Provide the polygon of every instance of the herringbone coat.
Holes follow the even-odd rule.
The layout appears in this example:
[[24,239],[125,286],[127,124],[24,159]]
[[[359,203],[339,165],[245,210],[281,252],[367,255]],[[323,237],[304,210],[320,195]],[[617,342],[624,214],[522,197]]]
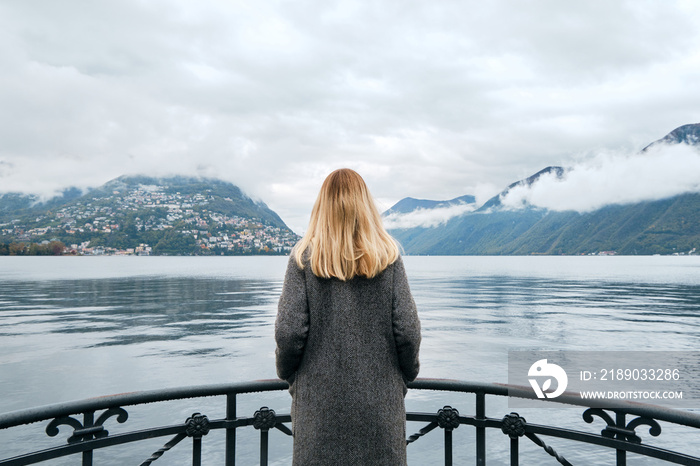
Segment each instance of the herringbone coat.
[[307,261],[302,270],[291,256],[287,269],[275,326],[277,372],[279,377],[289,382],[292,399],[292,421],[294,437],[294,466],[324,465],[406,465],[405,405],[406,383],[415,379],[419,369],[420,324],[401,257],[373,279],[357,277],[346,282],[316,277]]

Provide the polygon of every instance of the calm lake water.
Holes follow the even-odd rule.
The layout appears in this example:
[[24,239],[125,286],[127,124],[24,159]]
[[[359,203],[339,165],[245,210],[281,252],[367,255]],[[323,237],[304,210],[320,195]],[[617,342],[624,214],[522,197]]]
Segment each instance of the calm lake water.
[[[287,257],[1,257],[0,266],[0,412],[115,393],[171,387],[275,378],[273,325]],[[697,351],[700,347],[700,257],[617,257],[408,257],[404,259],[423,327],[420,376],[507,383],[508,350],[652,350]],[[412,391],[407,398],[407,410],[434,412],[448,403],[464,414],[473,414],[473,396]],[[605,425],[584,423],[577,408],[519,410],[529,422],[546,424],[555,420],[577,429],[598,433]],[[640,428],[643,441],[700,456],[700,432],[682,432],[666,425],[658,440]],[[614,464],[614,451],[545,439],[574,464]],[[95,453],[97,464],[139,464],[168,440],[161,437],[148,445]],[[441,464],[442,432],[435,431],[409,447],[409,465]],[[34,424],[14,433],[0,431],[0,459],[22,452],[16,445],[31,433],[38,435],[33,447],[57,441],[43,435],[44,424]],[[179,423],[196,410],[219,418],[220,405],[189,401],[168,410],[162,424]],[[455,464],[474,464],[474,429],[464,426],[455,431]],[[241,402],[238,412],[250,414],[265,404],[281,413],[289,412],[290,397],[285,393]],[[488,433],[489,464],[508,464],[507,440],[500,431]],[[156,415],[156,408],[129,409],[130,418],[124,426],[112,422],[108,429],[114,433],[148,425],[145,418]],[[291,440],[273,430],[271,464],[290,464]],[[239,433],[239,464],[256,464],[257,436]],[[521,441],[523,464],[555,464],[543,450]],[[204,438],[205,452],[214,450],[204,464],[220,465],[222,435]],[[155,464],[187,464],[189,445],[180,445]],[[486,414],[499,418],[511,411],[506,403],[496,400],[490,403]],[[409,422],[408,433],[416,432],[424,425]],[[629,464],[659,464],[651,460],[636,459]],[[76,458],[49,464],[76,464]]]

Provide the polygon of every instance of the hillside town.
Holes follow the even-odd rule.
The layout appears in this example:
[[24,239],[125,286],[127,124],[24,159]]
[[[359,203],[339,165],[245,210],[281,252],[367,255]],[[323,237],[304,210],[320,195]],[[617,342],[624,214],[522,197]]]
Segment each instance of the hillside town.
[[58,241],[64,243],[64,253],[82,255],[150,255],[156,253],[216,254],[287,254],[299,237],[290,230],[272,225],[257,218],[244,217],[226,212],[234,209],[234,200],[229,197],[222,197],[212,192],[201,192],[190,194],[175,192],[169,193],[161,186],[140,186],[129,189],[116,189],[111,192],[80,199],[58,208],[27,218],[17,218],[0,225],[0,243],[30,243],[47,244]]

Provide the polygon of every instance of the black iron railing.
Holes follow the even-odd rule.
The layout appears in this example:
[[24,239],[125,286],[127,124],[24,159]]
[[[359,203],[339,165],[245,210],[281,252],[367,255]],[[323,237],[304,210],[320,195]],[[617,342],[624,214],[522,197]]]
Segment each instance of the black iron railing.
[[[121,394],[18,411],[0,415],[0,430],[48,420],[45,430],[49,436],[56,436],[63,425],[73,429],[67,440],[55,446],[0,460],[0,465],[26,465],[71,455],[82,455],[82,465],[92,465],[94,450],[160,437],[170,437],[167,441],[139,464],[149,465],[164,455],[179,455],[173,449],[185,439],[191,439],[192,465],[201,465],[203,454],[202,440],[211,430],[225,430],[225,465],[234,465],[236,458],[236,431],[249,425],[260,431],[260,465],[268,463],[268,438],[270,430],[276,429],[290,436],[290,414],[278,414],[266,407],[262,407],[249,416],[242,416],[236,411],[237,396],[243,394],[286,390],[288,385],[279,379],[244,383],[201,386]],[[692,429],[700,429],[700,415],[694,413],[632,403],[601,408],[587,406],[571,396],[561,395],[555,402],[584,406],[583,420],[591,424],[597,416],[606,423],[598,434],[559,427],[529,423],[515,412],[496,418],[486,416],[486,396],[512,396],[532,398],[531,391],[498,384],[475,383],[451,380],[420,379],[408,385],[411,390],[432,390],[476,394],[473,414],[465,415],[448,405],[433,413],[407,413],[407,421],[425,424],[420,430],[406,440],[410,445],[439,426],[444,432],[444,461],[447,466],[453,462],[453,431],[463,424],[475,428],[475,464],[486,465],[486,429],[497,429],[505,434],[503,448],[510,448],[511,465],[518,465],[520,441],[525,438],[542,448],[543,459],[537,463],[545,464],[547,457],[564,465],[571,464],[564,456],[546,444],[541,437],[557,438],[610,448],[615,452],[609,464],[626,465],[628,452],[677,464],[700,465],[700,458],[643,443],[635,429],[643,425],[648,427],[650,436],[661,435],[659,420]],[[143,404],[204,397],[225,397],[226,405],[221,417],[212,420],[206,415],[194,412],[184,423],[110,434],[104,424],[125,424],[129,416],[125,408]],[[695,437],[700,444],[700,430]]]

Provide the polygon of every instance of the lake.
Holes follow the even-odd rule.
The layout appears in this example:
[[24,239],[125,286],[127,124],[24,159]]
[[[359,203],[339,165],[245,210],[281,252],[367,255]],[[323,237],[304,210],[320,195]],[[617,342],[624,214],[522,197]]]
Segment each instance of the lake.
[[[170,387],[275,378],[273,327],[287,257],[0,257],[0,412],[109,394]],[[700,256],[610,257],[466,257],[404,257],[406,268],[423,327],[420,377],[447,378],[486,382],[508,382],[508,350],[610,350],[697,351],[700,346]],[[464,414],[473,414],[473,402],[463,396],[411,391],[406,400],[408,411],[435,411],[448,403]],[[615,452],[557,441],[548,442],[575,464],[613,464]],[[575,428],[598,433],[603,426],[585,424],[576,408],[520,410],[529,422],[544,423],[561,418]],[[700,432],[677,433],[671,425],[657,440],[641,429],[643,441],[700,455]],[[441,464],[442,434],[437,431],[409,447],[409,465]],[[163,438],[142,448],[132,446],[112,454],[96,453],[96,464],[139,463],[168,440]],[[473,464],[473,429],[465,426],[455,431],[455,464]],[[489,433],[489,464],[508,464],[507,440],[499,432]],[[275,430],[270,464],[290,464],[291,442]],[[251,401],[250,410],[266,404],[281,413],[289,411],[290,397],[279,392],[266,399]],[[523,464],[554,464],[545,452],[522,442]],[[0,432],[1,458],[20,452],[12,433]],[[258,451],[254,439],[240,436],[242,464],[248,464]],[[160,461],[164,464],[187,464],[187,453],[175,455],[176,449]],[[192,411],[186,405],[172,422],[182,422]],[[501,417],[511,410],[496,403],[494,417]],[[406,433],[416,432],[422,425],[410,423]],[[49,464],[75,464],[75,459],[58,461]],[[207,464],[221,464],[214,453]],[[204,449],[218,444],[205,438]],[[32,429],[42,434],[44,425],[33,425]],[[133,428],[140,421],[131,419],[125,425]],[[642,459],[631,464],[658,464]]]

